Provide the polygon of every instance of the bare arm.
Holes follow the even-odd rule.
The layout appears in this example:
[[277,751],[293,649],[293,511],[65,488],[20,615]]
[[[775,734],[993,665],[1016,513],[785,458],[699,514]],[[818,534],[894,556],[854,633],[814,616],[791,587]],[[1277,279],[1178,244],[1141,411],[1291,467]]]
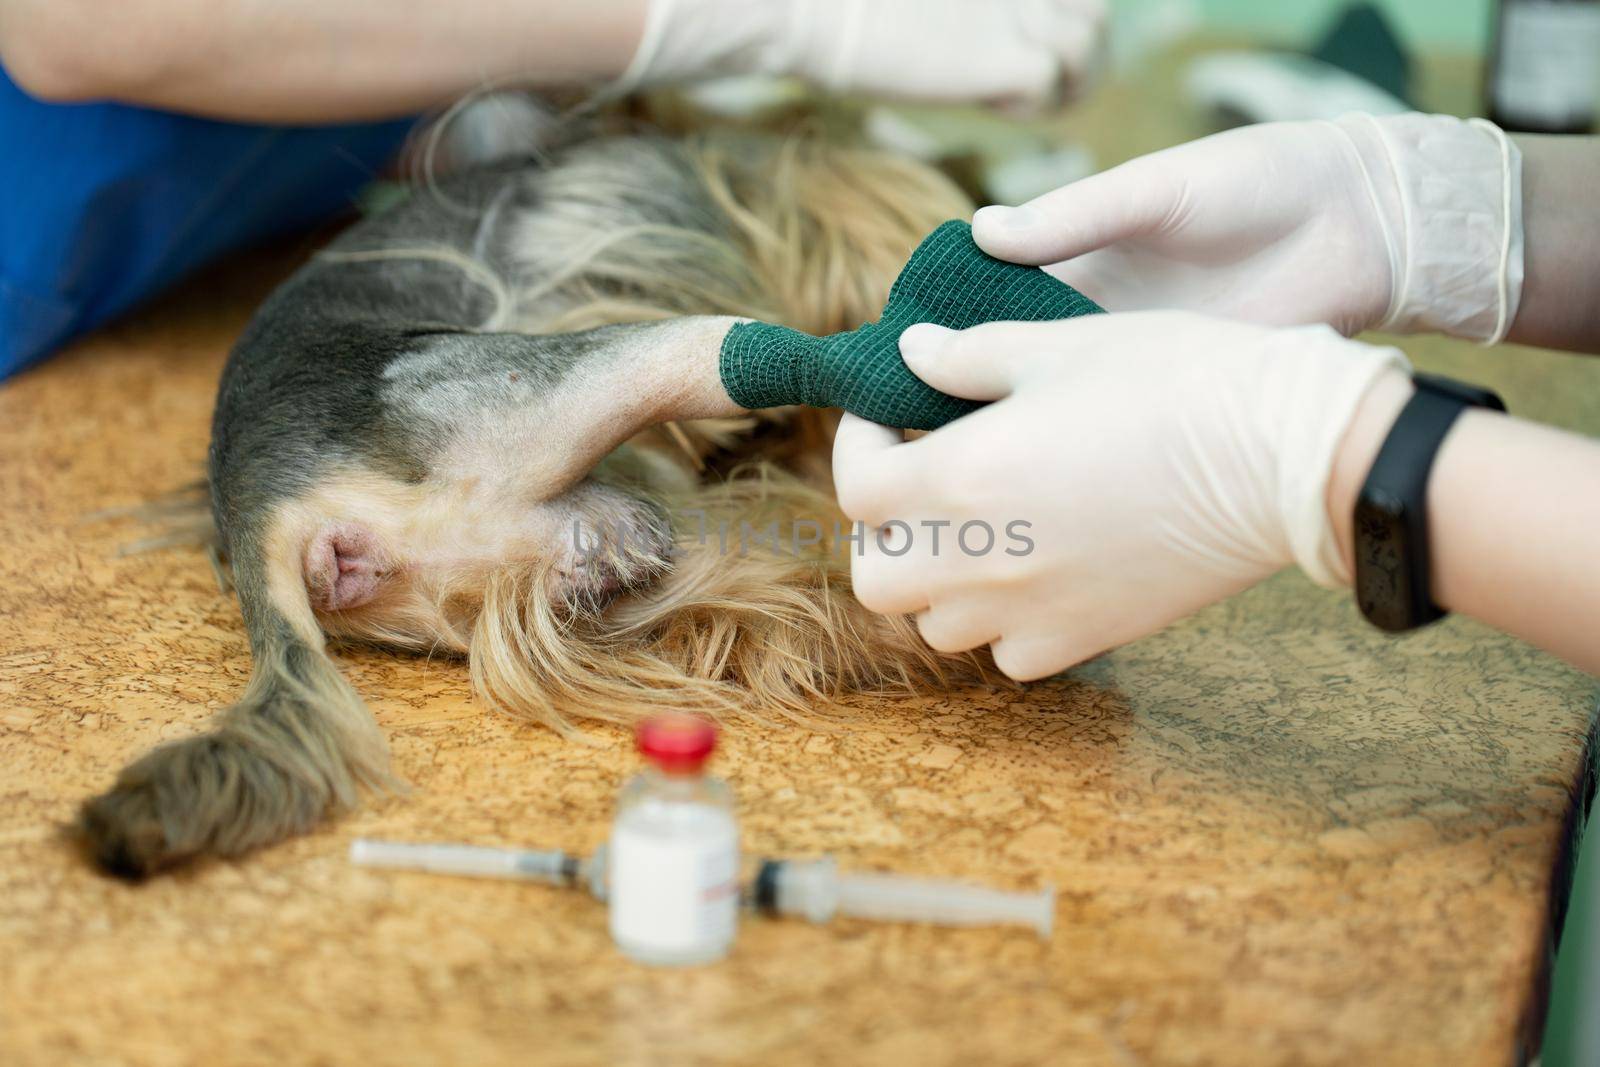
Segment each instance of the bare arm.
[[[1592,673],[1600,674],[1600,442],[1537,424],[1484,411],[1467,411],[1453,427],[1435,460],[1428,491],[1434,594],[1440,605],[1474,617],[1537,645]],[[1374,387],[1347,433],[1329,485],[1329,506],[1347,563],[1353,568],[1351,517],[1365,475],[1412,388],[1403,375],[1394,375]]]
[[1600,137],[1524,136],[1515,138],[1523,156],[1523,190],[1525,275],[1521,303],[1508,338],[1519,343],[1600,354],[1600,185]]
[[504,78],[545,85],[603,82],[625,70],[642,35],[646,0],[279,0],[126,0],[112,5],[93,0],[0,0],[0,61],[19,86],[41,97],[57,100],[114,99],[223,118],[287,122],[331,122],[398,116],[446,102],[476,87]]

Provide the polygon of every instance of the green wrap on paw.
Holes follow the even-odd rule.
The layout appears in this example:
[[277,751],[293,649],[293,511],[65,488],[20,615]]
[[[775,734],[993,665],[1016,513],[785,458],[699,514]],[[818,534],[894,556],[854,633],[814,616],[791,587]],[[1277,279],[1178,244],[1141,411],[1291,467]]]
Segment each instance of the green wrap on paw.
[[730,397],[744,408],[755,409],[795,404],[842,408],[879,424],[912,429],[935,429],[982,405],[937,391],[913,375],[899,355],[898,339],[903,329],[923,321],[957,329],[1000,320],[1050,321],[1103,311],[1092,300],[1037,268],[1006,263],[988,256],[975,245],[968,223],[953,220],[940,225],[915,251],[893,285],[881,319],[850,331],[819,338],[791,329],[763,323],[738,324],[729,331],[720,350],[720,377]]

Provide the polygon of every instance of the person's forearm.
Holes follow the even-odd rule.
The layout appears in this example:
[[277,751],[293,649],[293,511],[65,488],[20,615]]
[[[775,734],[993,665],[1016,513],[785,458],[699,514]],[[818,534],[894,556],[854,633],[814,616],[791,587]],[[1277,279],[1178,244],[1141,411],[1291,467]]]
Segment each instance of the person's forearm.
[[1482,411],[1465,412],[1439,452],[1431,479],[1428,498],[1435,589],[1440,605],[1476,617],[1558,655],[1592,673],[1600,674],[1600,443],[1532,423]]
[[60,99],[107,98],[222,118],[287,122],[328,122],[400,116],[445,103],[476,87],[505,82],[534,85],[591,84],[616,78],[628,65],[642,34],[646,0],[399,0],[377,5],[367,0],[136,0],[109,6],[82,0],[0,0],[0,58],[23,88]]
[[1522,180],[1524,239],[1524,278],[1520,306],[1507,338],[1518,343],[1600,354],[1600,189],[1595,182],[1600,173],[1600,137],[1518,135],[1515,139],[1523,157]]
[[[1482,620],[1560,656],[1590,672],[1600,674],[1600,442],[1495,413],[1475,410],[1464,413],[1446,438],[1435,460],[1427,493],[1434,597],[1441,606]],[[1374,387],[1348,431],[1330,482],[1328,502],[1344,559],[1353,572],[1352,523],[1356,500],[1371,463],[1412,388],[1402,375],[1395,375]]]

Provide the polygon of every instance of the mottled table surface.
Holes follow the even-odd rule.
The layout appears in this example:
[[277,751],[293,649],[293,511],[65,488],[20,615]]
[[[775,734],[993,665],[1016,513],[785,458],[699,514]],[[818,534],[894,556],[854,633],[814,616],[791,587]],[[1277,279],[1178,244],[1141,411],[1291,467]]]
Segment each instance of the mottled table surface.
[[[604,836],[613,794],[634,763],[623,736],[601,730],[587,747],[488,714],[471,700],[464,666],[367,652],[341,658],[381,721],[412,792],[240,863],[208,865],[136,888],[95,877],[60,836],[77,803],[150,744],[195,732],[244,683],[249,663],[239,614],[197,550],[116,556],[136,531],[122,523],[80,523],[87,512],[148,499],[197,475],[220,358],[255,302],[301,249],[223,269],[0,390],[0,1063],[654,1063],[1508,1064],[1536,1029],[1562,858],[1587,760],[1593,681],[1543,655],[1460,618],[1399,641],[1370,631],[1344,598],[1287,575],[1049,684],[854,703],[837,733],[741,726],[729,732],[720,766],[739,794],[747,849],[769,854],[835,853],[847,864],[1061,889],[1055,938],[1046,945],[1024,931],[749,922],[728,962],[682,973],[643,970],[613,951],[598,904],[558,889],[355,871],[343,857],[355,835],[591,848]],[[1408,345],[1420,363],[1498,385],[1516,410],[1600,432],[1600,361],[1431,341]],[[1122,103],[1111,93],[1086,120],[1112,124]]]

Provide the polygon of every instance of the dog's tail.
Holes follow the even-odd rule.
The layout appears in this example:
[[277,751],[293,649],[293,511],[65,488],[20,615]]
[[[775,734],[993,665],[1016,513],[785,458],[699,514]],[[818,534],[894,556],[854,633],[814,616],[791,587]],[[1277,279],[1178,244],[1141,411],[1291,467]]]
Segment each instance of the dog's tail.
[[298,555],[287,545],[271,559],[263,537],[234,538],[232,563],[253,649],[253,674],[239,702],[221,712],[208,732],[162,745],[123,769],[110,790],[84,804],[78,822],[79,836],[95,863],[109,873],[134,880],[203,853],[229,857],[304,831],[329,814],[353,806],[362,787],[383,788],[391,785],[385,740],[363,703],[326,654],[305,590]]

